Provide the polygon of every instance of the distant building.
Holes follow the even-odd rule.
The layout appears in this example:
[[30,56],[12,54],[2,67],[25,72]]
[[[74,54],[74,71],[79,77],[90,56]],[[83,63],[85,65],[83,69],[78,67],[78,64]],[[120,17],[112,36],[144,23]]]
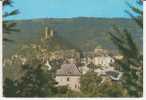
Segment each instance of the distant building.
[[99,48],[95,48],[94,51],[95,54],[107,54],[109,52],[105,49]]
[[107,50],[103,49],[96,48],[94,51],[95,52],[84,52],[84,58],[81,58],[81,63],[88,65],[88,64],[93,63],[93,64],[99,66],[97,65],[102,66],[110,66],[113,62],[114,64],[114,60],[112,56],[109,56],[109,52]]
[[54,33],[55,33],[53,29],[50,29],[50,37],[54,37]]
[[50,37],[54,37],[55,32],[54,31],[53,29],[49,29],[48,27],[45,27],[44,37],[45,39],[49,39]]
[[88,69],[87,65],[83,65],[85,66],[80,66],[79,68],[80,72],[84,75],[85,74],[89,71],[89,67]]
[[113,58],[109,56],[103,56],[105,55],[101,56],[95,56],[94,59],[94,64],[96,65],[107,66],[105,67],[110,66],[111,66],[112,63],[114,63],[114,59]]
[[124,59],[123,58],[123,56],[119,54],[117,55],[115,55],[114,58],[118,60]]
[[56,74],[56,78],[54,79],[58,82],[57,86],[67,86],[72,90],[76,91],[80,91],[80,77],[81,73],[80,72],[76,66],[75,64],[63,64],[60,69],[57,70]]
[[83,52],[83,57],[81,59],[81,63],[83,64],[87,64],[85,65],[92,63],[94,63],[94,59],[93,61],[94,57],[94,52]]

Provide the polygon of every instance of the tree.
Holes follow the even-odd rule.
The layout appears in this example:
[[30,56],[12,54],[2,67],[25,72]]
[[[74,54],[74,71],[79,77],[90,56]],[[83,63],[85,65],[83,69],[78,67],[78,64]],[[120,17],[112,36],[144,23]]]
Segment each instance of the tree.
[[16,95],[17,91],[17,86],[16,82],[10,79],[6,79],[4,83],[5,83],[3,89],[3,95],[7,97],[17,97],[17,93]]
[[82,75],[80,79],[80,83],[81,87],[80,88],[82,93],[87,96],[98,96],[98,87],[99,89],[98,85],[101,83],[102,79],[102,78],[97,76],[97,73],[93,72],[87,72],[86,74]]
[[[16,95],[10,94],[12,93],[8,94],[7,92],[4,92],[5,97],[6,96],[10,96],[15,97],[15,96],[26,97],[46,97],[55,95],[56,91],[57,93],[57,88],[54,86],[57,84],[55,80],[54,81],[54,76],[52,72],[47,70],[44,70],[43,68],[44,64],[43,66],[40,62],[39,64],[39,60],[35,59],[33,59],[33,60],[29,62],[29,63],[19,67],[22,67],[24,72],[25,72],[23,76],[18,80],[15,80],[15,84],[16,84],[18,85],[14,87],[15,91],[15,93],[13,94],[17,94]],[[11,87],[11,85],[14,86],[12,82],[9,84],[7,84],[7,78],[4,84],[4,91],[12,91],[11,89],[13,88],[8,88],[6,87]]]
[[3,40],[6,41],[12,41],[12,40],[6,37],[8,35],[12,33],[13,32],[17,32],[20,30],[16,29],[16,23],[14,22],[7,21],[6,18],[8,18],[8,17],[17,15],[19,12],[19,10],[17,9],[15,9],[9,12],[5,11],[5,8],[8,6],[12,7],[13,6],[12,3],[13,3],[12,0],[2,0],[4,10],[3,11],[3,20],[4,18],[3,23],[3,36],[4,34]]
[[[58,87],[56,87],[55,75],[57,68],[58,70],[62,62],[64,61],[60,60],[54,60],[50,62],[50,64],[52,67],[52,68],[48,70],[48,66],[46,66],[46,62],[48,62],[51,54],[52,53],[47,46],[47,41],[49,40],[43,40],[41,43],[41,41],[38,43],[28,43],[30,44],[23,45],[19,48],[18,49],[17,53],[11,57],[5,65],[4,69],[4,96],[11,97],[48,97],[52,96],[51,97],[58,95],[64,96],[69,90],[64,88]],[[13,76],[13,73],[17,70],[17,68],[20,73],[16,73],[17,76],[21,76],[20,77],[15,79]],[[7,79],[8,80],[10,81],[8,85]],[[16,91],[10,92],[13,90],[9,90],[12,89]],[[60,88],[65,90],[60,91]]]
[[88,72],[84,75],[82,75],[80,80],[81,88],[80,88],[81,90],[81,94],[84,96],[89,97],[87,96],[94,97],[117,97],[128,96],[127,93],[126,89],[125,89],[119,81],[113,81],[107,78],[105,78],[105,81],[102,76],[97,76],[97,73],[93,72]]
[[116,82],[107,80],[105,81],[100,85],[98,89],[98,94],[99,92],[98,96],[103,97],[119,97],[128,96],[127,91],[120,82],[116,81],[114,81]]
[[[56,86],[55,75],[57,68],[56,67],[52,67],[52,69],[48,70],[47,66],[45,64],[49,59],[50,53],[47,48],[43,47],[42,46],[41,44],[37,45],[38,44],[32,44],[28,45],[23,45],[19,50],[15,56],[14,54],[10,60],[12,62],[8,64],[6,64],[5,68],[9,69],[8,66],[16,68],[21,68],[19,71],[23,70],[22,71],[24,72],[20,74],[20,73],[16,75],[21,76],[17,79],[13,79],[7,76],[4,79],[4,96],[11,97],[44,97],[55,96],[57,92],[58,91]],[[11,74],[9,73],[10,77],[15,70],[12,71],[11,72],[10,70]],[[13,87],[15,91],[11,92],[12,87]],[[4,73],[8,73],[6,69]],[[10,81],[8,85],[7,79],[8,80]],[[14,81],[16,85],[14,85]]]
[[[122,30],[120,29],[116,26],[112,27],[114,28],[115,33],[110,32],[111,38],[113,42],[118,49],[121,54],[122,54],[123,58],[122,60],[116,60],[116,64],[119,66],[119,70],[123,72],[122,82],[124,87],[127,88],[129,96],[139,97],[142,96],[143,92],[143,55],[138,47],[135,42],[132,36],[132,33],[127,30],[129,29],[124,29]],[[130,8],[131,8],[134,13],[138,14],[138,16],[134,16],[132,12],[126,11],[132,18],[137,24],[141,29],[142,32],[143,26],[143,12],[141,8],[142,4],[142,1],[140,0],[137,1],[138,6],[132,6],[129,4],[128,4]],[[115,34],[116,33],[118,34]]]

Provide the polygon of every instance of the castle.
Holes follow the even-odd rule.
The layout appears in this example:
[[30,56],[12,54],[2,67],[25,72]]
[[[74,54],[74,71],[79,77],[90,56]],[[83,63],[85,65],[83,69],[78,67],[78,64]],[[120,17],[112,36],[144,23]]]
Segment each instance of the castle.
[[52,29],[50,29],[47,27],[46,26],[42,37],[41,40],[46,39],[44,40],[54,37],[55,33],[56,32]]

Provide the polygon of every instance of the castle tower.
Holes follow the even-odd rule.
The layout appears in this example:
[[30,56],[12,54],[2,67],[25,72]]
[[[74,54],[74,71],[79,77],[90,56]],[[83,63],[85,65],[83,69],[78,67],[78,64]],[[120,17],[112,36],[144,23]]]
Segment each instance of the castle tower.
[[45,39],[48,39],[49,37],[48,31],[48,27],[45,27]]
[[54,35],[54,30],[52,28],[50,31],[50,37],[53,37]]
[[45,39],[49,39],[50,37],[54,37],[54,30],[52,29],[49,30],[48,27],[45,27]]

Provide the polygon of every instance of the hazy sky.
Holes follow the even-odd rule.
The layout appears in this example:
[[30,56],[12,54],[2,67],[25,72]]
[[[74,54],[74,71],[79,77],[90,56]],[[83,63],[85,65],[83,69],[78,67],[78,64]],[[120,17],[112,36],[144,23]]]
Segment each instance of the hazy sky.
[[[14,17],[9,18],[12,19],[24,19],[41,18],[62,18],[79,17],[83,16],[86,17],[129,17],[124,11],[124,10],[129,9],[127,5],[126,4],[127,1],[133,5],[134,5],[136,0],[13,0],[14,2],[14,8],[18,8],[19,9],[21,13],[18,15]],[[11,8],[9,7],[5,9],[9,10]]]

